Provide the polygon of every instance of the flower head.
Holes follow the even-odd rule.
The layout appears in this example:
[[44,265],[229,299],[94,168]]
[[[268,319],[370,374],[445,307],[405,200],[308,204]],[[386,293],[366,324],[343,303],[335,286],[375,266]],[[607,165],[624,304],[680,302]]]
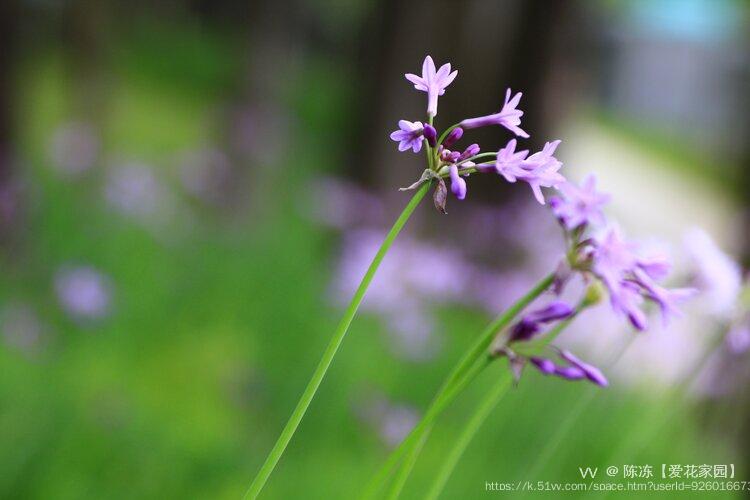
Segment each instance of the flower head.
[[520,128],[521,118],[523,111],[516,109],[522,96],[520,92],[511,97],[511,89],[507,89],[504,104],[501,110],[497,113],[480,117],[472,118],[463,120],[459,125],[465,129],[469,129],[493,125],[498,125],[503,126],[519,137],[528,138],[530,135]]
[[665,325],[672,317],[679,315],[677,303],[693,295],[695,290],[686,288],[678,289],[667,289],[657,284],[656,280],[664,278],[669,270],[669,263],[662,257],[641,258],[635,252],[636,248],[634,244],[624,240],[616,227],[611,227],[601,237],[593,239],[591,270],[604,284],[609,293],[611,305],[615,311],[624,314],[637,329],[644,331],[647,327],[647,320],[641,308],[644,298],[658,304]]
[[454,80],[458,72],[457,70],[451,72],[451,67],[450,63],[442,65],[437,71],[433,59],[428,55],[423,62],[422,73],[421,77],[412,73],[405,74],[406,79],[413,83],[416,89],[428,93],[428,99],[427,114],[433,117],[437,115],[437,110],[438,96],[443,95],[447,86]]
[[424,125],[420,122],[410,122],[406,120],[400,120],[398,123],[400,129],[391,133],[390,138],[395,141],[399,142],[398,150],[402,152],[411,148],[416,154],[422,149],[422,138],[424,131]]
[[555,215],[566,229],[571,230],[590,224],[604,225],[605,220],[601,209],[610,199],[609,195],[596,192],[596,178],[590,174],[584,181],[581,188],[569,182],[562,183],[557,187],[563,196],[550,198],[550,204]]

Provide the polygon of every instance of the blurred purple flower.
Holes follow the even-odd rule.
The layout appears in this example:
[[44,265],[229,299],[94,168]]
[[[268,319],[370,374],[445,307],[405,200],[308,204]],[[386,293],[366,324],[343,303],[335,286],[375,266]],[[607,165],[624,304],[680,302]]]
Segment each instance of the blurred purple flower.
[[602,211],[602,207],[609,202],[610,196],[596,191],[596,180],[594,175],[589,175],[580,187],[568,182],[563,183],[558,186],[558,190],[562,193],[562,197],[556,196],[550,199],[550,205],[554,214],[568,231],[590,224],[605,225],[605,220]]
[[406,79],[413,83],[416,89],[428,93],[428,99],[427,114],[433,117],[437,115],[438,97],[444,94],[446,88],[456,78],[458,70],[451,72],[451,63],[443,64],[437,72],[433,59],[428,55],[423,62],[422,73],[421,77],[412,73],[405,74]]
[[526,132],[519,127],[523,113],[522,111],[517,109],[519,103],[522,96],[520,92],[511,97],[511,89],[507,89],[504,104],[500,112],[493,114],[475,118],[465,119],[459,125],[465,129],[470,129],[493,125],[498,125],[503,126],[518,136],[524,138],[530,137]]
[[740,265],[731,257],[720,249],[710,236],[703,229],[694,228],[685,235],[684,241],[694,275],[695,286],[699,289],[703,297],[702,303],[706,303],[713,314],[726,317],[730,316],[735,309],[742,287],[742,273]]
[[414,153],[418,153],[422,147],[422,140],[424,129],[422,122],[410,122],[406,120],[398,120],[399,129],[391,133],[390,138],[399,143],[398,148],[401,152],[405,151],[411,148]]
[[546,375],[549,375],[554,373],[556,369],[556,365],[550,360],[546,358],[536,357],[531,357],[529,360],[540,372]]
[[96,160],[100,149],[99,141],[92,127],[85,123],[71,122],[59,127],[54,133],[51,140],[49,152],[53,166],[60,171],[72,175],[79,174],[91,168]]
[[665,324],[673,317],[679,314],[676,303],[695,294],[693,289],[677,289],[669,290],[658,285],[653,279],[665,277],[669,267],[668,262],[662,258],[642,259],[635,254],[636,247],[633,243],[625,241],[616,227],[610,227],[602,235],[594,240],[592,270],[602,281],[608,290],[612,307],[617,312],[624,314],[637,329],[646,330],[647,322],[641,307],[644,297],[658,304]]
[[575,311],[573,307],[562,301],[555,301],[542,308],[535,310],[525,315],[511,330],[509,342],[522,341],[530,340],[540,332],[544,324],[568,318],[573,315]]
[[157,179],[151,169],[140,163],[124,163],[116,166],[109,172],[105,187],[105,197],[107,201],[113,208],[126,215],[141,218],[152,216],[164,208],[167,203],[166,198],[166,191]]
[[726,345],[730,352],[734,354],[742,354],[750,349],[750,321],[747,321],[740,325],[733,327],[728,333],[726,339]]
[[216,149],[206,149],[186,153],[180,164],[179,173],[181,182],[186,191],[204,202],[216,205],[226,204],[233,186],[233,171],[231,163],[225,153]]
[[[382,315],[398,336],[392,345],[398,353],[407,359],[417,361],[429,358],[436,351],[431,318],[427,314],[431,305],[464,300],[471,267],[457,250],[425,243],[404,237],[397,240],[383,261],[361,306],[362,310]],[[347,302],[382,242],[382,233],[373,229],[348,232],[345,237],[343,251],[333,285],[335,297],[343,304]]]
[[602,387],[608,386],[608,380],[599,369],[589,364],[582,361],[567,350],[558,350],[559,357],[567,364],[563,365],[557,365],[549,359],[537,357],[530,358],[530,362],[544,375],[554,375],[567,380],[580,380],[585,378],[593,383]]
[[599,369],[582,361],[567,350],[560,350],[560,357],[575,367],[583,371],[587,379],[597,385],[604,387],[608,385],[608,382],[606,378]]
[[384,222],[385,209],[384,204],[380,197],[350,182],[332,177],[320,177],[314,181],[311,199],[312,211],[307,203],[303,208],[304,212],[310,214],[316,221],[338,229],[352,229],[358,226],[379,226]]
[[11,301],[4,305],[0,313],[0,329],[7,345],[12,348],[21,351],[26,354],[32,355],[37,353],[40,349],[45,339],[47,330],[34,310],[30,305],[21,302]]
[[413,407],[407,404],[390,401],[385,397],[377,393],[355,407],[355,411],[362,420],[376,431],[380,439],[389,447],[393,447],[399,444],[409,433],[418,422],[421,414]]
[[55,289],[59,303],[66,313],[78,320],[91,320],[100,319],[108,315],[111,309],[112,295],[112,287],[110,279],[94,268],[82,266],[83,267],[64,267],[55,275]]

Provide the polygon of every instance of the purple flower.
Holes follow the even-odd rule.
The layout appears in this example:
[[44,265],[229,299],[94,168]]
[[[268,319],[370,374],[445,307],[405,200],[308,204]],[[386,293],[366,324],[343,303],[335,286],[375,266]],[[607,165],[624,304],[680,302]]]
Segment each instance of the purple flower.
[[420,122],[410,122],[406,120],[400,120],[398,123],[400,129],[391,133],[390,138],[395,141],[399,142],[398,150],[402,152],[411,148],[416,154],[422,149],[422,138],[424,131],[424,125]]
[[562,378],[573,381],[580,380],[586,378],[585,372],[579,368],[574,366],[556,366],[554,370],[553,374]]
[[561,183],[557,189],[562,193],[562,197],[554,197],[549,200],[553,212],[566,229],[570,230],[590,224],[604,225],[605,221],[602,208],[609,200],[611,196],[595,191],[596,178],[590,174],[579,187],[569,182]]
[[574,309],[566,303],[561,301],[554,301],[545,307],[531,312],[525,316],[513,327],[509,340],[510,342],[517,341],[524,341],[529,340],[538,334],[541,330],[543,324],[567,318],[574,314]]
[[608,383],[606,378],[599,369],[582,361],[567,350],[561,350],[560,353],[561,358],[582,371],[587,379],[596,384],[603,387],[607,387]]
[[427,114],[433,117],[437,115],[437,108],[438,96],[443,95],[447,86],[454,80],[458,72],[457,70],[451,72],[451,63],[443,64],[437,72],[432,58],[428,55],[424,60],[423,64],[421,77],[411,73],[405,74],[406,79],[413,83],[416,89],[428,93],[428,99]]
[[442,144],[445,148],[449,148],[453,146],[463,135],[463,129],[459,127],[456,127],[449,133],[445,139]]
[[543,150],[527,157],[528,151],[515,152],[516,140],[514,139],[498,152],[495,165],[495,170],[509,182],[514,182],[521,180],[528,183],[531,187],[535,197],[542,205],[546,202],[540,187],[556,187],[565,182],[565,178],[558,172],[563,164],[552,155],[561,141],[546,142]]
[[457,163],[461,157],[461,153],[443,148],[439,150],[440,154],[440,158],[443,162],[451,164],[453,163]]
[[497,173],[501,175],[509,182],[513,183],[517,181],[517,176],[523,173],[521,169],[521,163],[525,160],[528,155],[529,151],[527,150],[516,152],[517,140],[514,138],[509,141],[506,146],[498,151],[495,166]]
[[500,125],[505,127],[520,137],[527,138],[530,136],[526,132],[519,127],[523,113],[521,110],[516,109],[522,96],[520,92],[516,94],[511,98],[511,89],[507,89],[504,104],[500,112],[493,114],[475,118],[465,119],[459,125],[465,129],[469,129],[493,125]]
[[593,271],[603,281],[605,285],[610,291],[618,291],[621,287],[622,277],[634,267],[636,262],[636,257],[634,253],[635,247],[633,243],[627,242],[622,238],[621,233],[617,227],[612,227],[605,232],[601,238],[597,238],[594,250]]
[[617,312],[624,314],[637,329],[644,331],[647,327],[646,317],[640,308],[645,298],[659,305],[663,321],[667,324],[670,318],[679,315],[677,303],[694,294],[694,289],[667,289],[657,284],[655,280],[665,277],[669,269],[669,263],[662,257],[644,259],[637,256],[635,252],[635,245],[624,240],[617,228],[610,228],[599,238],[593,240],[593,258],[591,269],[602,281],[608,290],[612,307]]
[[459,162],[463,161],[476,155],[480,152],[480,146],[475,143],[467,147],[460,155],[458,159]]
[[431,147],[435,147],[437,144],[437,132],[435,128],[428,124],[424,124],[424,130],[423,134],[428,143]]
[[566,363],[563,365],[557,365],[549,359],[537,357],[532,357],[528,360],[544,375],[554,375],[571,381],[586,379],[597,385],[604,387],[608,386],[608,381],[601,371],[592,365],[585,363],[568,351],[562,350],[558,350],[559,357]]
[[466,196],[467,192],[467,188],[466,181],[458,175],[458,167],[454,164],[451,164],[449,168],[449,173],[451,181],[451,191],[459,200],[463,200]]
[[694,295],[696,291],[690,288],[670,289],[665,288],[657,284],[642,267],[636,267],[632,272],[636,282],[641,288],[647,298],[656,303],[659,307],[664,324],[668,324],[670,319],[681,316],[677,303]]
[[688,232],[685,238],[685,243],[691,262],[694,275],[693,281],[702,294],[702,302],[708,306],[711,312],[717,315],[726,317],[731,315],[735,308],[742,288],[742,273],[740,265],[720,248],[706,232],[701,229],[695,228]]
[[726,337],[726,345],[730,352],[734,354],[741,354],[750,349],[750,324],[742,324],[731,329]]
[[546,203],[540,187],[555,187],[567,181],[558,171],[562,167],[562,163],[553,156],[554,152],[561,141],[557,140],[555,141],[546,143],[543,150],[532,155],[522,162],[522,168],[528,172],[518,177],[530,185],[537,201],[542,204]]
[[550,360],[545,358],[535,357],[531,357],[529,360],[539,371],[546,375],[553,374],[556,368],[555,364]]
[[89,267],[78,267],[74,268],[63,268],[55,278],[55,287],[59,301],[64,310],[73,317],[80,320],[90,320],[102,318],[110,312],[112,297],[112,288],[109,278],[93,268]]

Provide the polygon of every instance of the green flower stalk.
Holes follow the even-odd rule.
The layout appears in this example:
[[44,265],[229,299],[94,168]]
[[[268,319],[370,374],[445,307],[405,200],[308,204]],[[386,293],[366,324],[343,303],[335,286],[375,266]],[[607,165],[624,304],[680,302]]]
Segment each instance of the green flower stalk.
[[312,376],[290,417],[271,451],[244,496],[245,499],[254,499],[258,496],[284,452],[306,412],[347,332],[350,325],[380,264],[395,240],[397,236],[429,189],[431,183],[425,183],[416,192],[388,233],[362,279]]

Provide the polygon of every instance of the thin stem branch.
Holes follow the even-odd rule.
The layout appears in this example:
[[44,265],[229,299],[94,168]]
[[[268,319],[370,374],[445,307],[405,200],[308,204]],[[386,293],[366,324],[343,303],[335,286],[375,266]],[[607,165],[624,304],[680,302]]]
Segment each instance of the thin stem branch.
[[380,264],[399,233],[431,186],[431,182],[425,182],[419,188],[402,212],[388,233],[362,279],[333,335],[328,344],[309,382],[275,444],[244,496],[244,499],[254,499],[258,496],[285,450],[305,414],[321,383],[349,327]]
[[[554,280],[554,272],[543,278],[525,295],[493,320],[477,338],[456,364],[440,388],[430,404],[423,420],[424,421],[427,417],[454,386],[459,384],[467,373],[487,351],[496,334],[504,328],[526,307],[550,287]],[[393,451],[370,482],[365,490],[364,498],[369,498],[377,492],[407,450],[405,440],[397,449]],[[424,437],[419,439],[426,440],[431,430],[431,425],[423,425]],[[419,455],[419,450],[409,450],[410,454]],[[408,470],[404,476],[408,477]]]
[[436,475],[433,483],[425,498],[428,500],[433,500],[437,499],[454,470],[457,464],[473,438],[489,415],[506,393],[511,384],[512,377],[511,372],[506,370],[500,380],[486,396],[468,422],[461,433],[452,449],[451,449],[438,473]]
[[440,397],[435,400],[435,404],[430,406],[424,416],[395,450],[391,454],[384,465],[368,484],[363,492],[362,499],[372,499],[380,489],[381,485],[390,474],[391,470],[421,437],[425,430],[429,428],[437,417],[463,390],[478,374],[492,362],[493,358],[487,357],[480,363],[475,363],[464,373],[462,378],[448,388]]

